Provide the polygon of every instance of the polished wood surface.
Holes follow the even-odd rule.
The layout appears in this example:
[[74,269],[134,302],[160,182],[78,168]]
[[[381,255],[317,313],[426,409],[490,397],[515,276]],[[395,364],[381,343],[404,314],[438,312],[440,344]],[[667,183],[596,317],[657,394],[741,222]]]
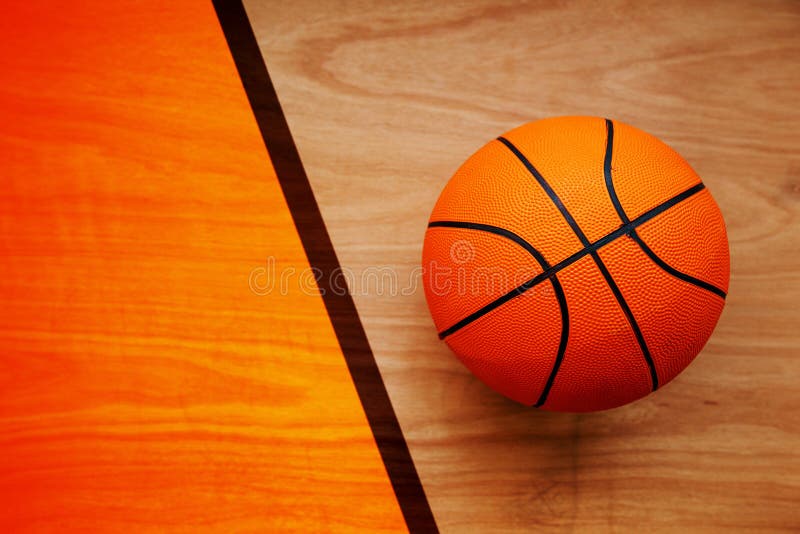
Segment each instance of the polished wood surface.
[[597,414],[576,415],[539,412],[506,401],[475,380],[439,342],[419,287],[409,295],[382,293],[356,276],[352,292],[440,528],[444,531],[641,531],[800,530],[800,313],[800,153],[800,5],[796,2],[487,2],[283,2],[247,0],[248,11],[342,264],[357,274],[374,267],[395,268],[402,288],[418,267],[427,217],[444,183],[463,160],[486,141],[523,122],[547,116],[580,114],[607,116],[648,130],[676,148],[701,175],[725,214],[731,246],[732,276],[728,302],[715,334],[696,362],[663,390],[629,406]]
[[[309,266],[211,3],[89,1],[55,9],[49,1],[7,4],[0,19],[0,155],[3,189],[0,200],[0,532],[284,531],[403,530],[402,516],[325,309],[311,278],[301,285],[297,277]],[[291,268],[296,274],[283,290],[266,291],[271,257],[276,272]]]

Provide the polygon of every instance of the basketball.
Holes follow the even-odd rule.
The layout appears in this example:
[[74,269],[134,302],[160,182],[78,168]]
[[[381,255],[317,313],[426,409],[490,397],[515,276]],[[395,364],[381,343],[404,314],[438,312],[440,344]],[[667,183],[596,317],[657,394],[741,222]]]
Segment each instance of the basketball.
[[696,357],[711,335],[724,306],[729,280],[729,251],[724,221],[716,202],[693,169],[673,149],[649,134],[617,121],[591,117],[556,117],[525,124],[486,144],[465,162],[446,185],[433,210],[423,244],[424,290],[438,334],[469,370],[494,390],[520,403],[555,411],[584,412],[614,408],[638,399],[669,383]]

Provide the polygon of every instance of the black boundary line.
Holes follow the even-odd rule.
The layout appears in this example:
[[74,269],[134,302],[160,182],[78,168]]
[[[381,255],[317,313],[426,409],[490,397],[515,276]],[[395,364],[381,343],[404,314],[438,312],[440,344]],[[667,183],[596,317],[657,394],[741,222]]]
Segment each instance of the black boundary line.
[[689,198],[705,188],[703,184],[699,183],[649,210],[627,224],[599,239],[586,248],[580,250],[533,278],[529,280],[439,333],[439,337],[442,339],[452,334],[515,297],[523,293],[586,256],[615,240],[627,234],[630,230],[643,224],[683,201]]
[[[569,335],[569,317],[566,299],[562,286],[555,272],[550,278],[559,304],[562,326],[558,350],[551,371],[539,397],[534,405],[536,407],[541,407],[546,400],[564,357]],[[526,240],[517,234],[500,227],[479,223],[455,221],[435,221],[428,224],[428,228],[434,228],[441,227],[467,229],[486,232],[501,236],[513,241],[526,250],[539,264],[544,271],[552,268],[542,253],[535,248]]]
[[[710,283],[677,270],[662,259],[648,246],[635,230],[631,230],[629,235],[655,264],[674,277],[718,295],[723,299],[726,299],[726,293],[720,288]],[[604,159],[604,172],[606,187],[612,202],[622,222],[626,224],[630,221],[618,197],[613,183],[612,170],[612,160],[614,132],[613,120],[605,119],[607,135],[606,149]]]
[[334,278],[340,270],[339,263],[273,85],[245,10],[241,1],[212,0],[218,18],[292,216],[310,265],[320,274],[317,281],[326,308],[407,526],[411,532],[438,532],[434,518],[359,317],[351,295],[335,287]]
[[[593,251],[591,255],[623,311],[634,333],[650,372],[652,383],[652,390],[655,391],[658,387],[658,379],[655,365],[640,328],[623,295],[597,252]],[[555,192],[527,158],[507,139],[500,136],[499,140],[507,146],[525,166],[542,186],[546,192],[583,244],[585,248],[590,246],[590,242],[577,223]]]

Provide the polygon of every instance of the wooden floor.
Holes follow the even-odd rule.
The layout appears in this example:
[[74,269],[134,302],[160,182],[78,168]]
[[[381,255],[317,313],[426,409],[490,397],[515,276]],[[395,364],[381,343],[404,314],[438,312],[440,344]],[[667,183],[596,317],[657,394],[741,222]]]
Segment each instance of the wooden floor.
[[266,292],[267,257],[300,272],[309,265],[212,5],[187,1],[85,2],[70,7],[69,17],[46,1],[6,5],[0,20],[0,70],[6,77],[0,87],[0,156],[3,185],[0,208],[0,532],[168,532],[401,531],[405,524],[321,297],[292,284],[283,291]]
[[380,294],[373,285],[355,283],[354,297],[441,531],[642,531],[799,530],[800,524],[800,200],[800,3],[790,1],[642,2],[350,2],[247,0],[247,9],[341,262],[356,274],[377,266],[395,268],[403,285],[418,267],[427,217],[442,187],[461,162],[486,141],[523,122],[548,116],[584,114],[610,117],[650,131],[677,149],[695,168],[716,198],[727,221],[732,257],[732,279],[727,305],[715,334],[695,363],[665,389],[632,405],[604,413],[581,415],[547,413],[521,407],[496,395],[471,376],[438,340],[420,288],[408,295]]
[[[800,518],[800,3],[791,1],[439,2],[245,0],[250,17],[340,261],[353,275],[351,290],[438,525],[443,532],[799,531]],[[44,0],[7,5],[0,20],[0,302],[0,532],[131,531],[402,531],[406,512],[355,383],[344,345],[320,295],[299,284],[262,294],[251,277],[271,265],[301,273],[312,261],[287,204],[273,149],[265,144],[213,7],[209,2],[78,2],[65,14]],[[732,277],[727,305],[715,334],[695,363],[660,392],[619,410],[581,415],[540,412],[507,401],[474,379],[439,340],[417,283],[426,220],[440,191],[459,164],[486,141],[525,121],[567,113],[606,116],[646,129],[674,146],[700,174],[725,214],[731,243]],[[396,272],[398,288],[374,283],[389,270]]]

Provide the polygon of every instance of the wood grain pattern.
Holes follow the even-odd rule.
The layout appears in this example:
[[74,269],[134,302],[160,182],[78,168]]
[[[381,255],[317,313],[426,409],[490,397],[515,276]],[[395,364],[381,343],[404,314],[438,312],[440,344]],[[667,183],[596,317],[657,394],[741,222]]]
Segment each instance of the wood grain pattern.
[[691,163],[714,194],[726,218],[731,243],[732,279],[729,299],[716,333],[696,362],[664,390],[628,407],[587,416],[535,412],[504,400],[473,379],[437,339],[420,289],[409,295],[394,295],[355,283],[355,299],[439,525],[445,531],[605,531],[753,529],[759,531],[800,529],[800,409],[799,248],[800,244],[800,5],[795,2],[486,2],[353,2],[342,5],[302,0],[292,3],[251,0],[245,2],[342,264],[357,273],[376,265],[396,269],[402,283],[418,266],[426,219],[445,181],[468,155],[493,137],[523,122],[550,115],[580,114],[608,116],[643,128],[668,142]]
[[211,4],[188,2],[82,2],[60,10],[45,2],[27,2],[3,7],[0,55],[0,157],[4,187],[0,200],[0,297],[0,532],[55,531],[164,531],[403,530],[403,520],[320,296],[294,283],[263,296],[251,290],[250,274],[272,257],[277,271],[290,267],[298,274],[309,267]]

